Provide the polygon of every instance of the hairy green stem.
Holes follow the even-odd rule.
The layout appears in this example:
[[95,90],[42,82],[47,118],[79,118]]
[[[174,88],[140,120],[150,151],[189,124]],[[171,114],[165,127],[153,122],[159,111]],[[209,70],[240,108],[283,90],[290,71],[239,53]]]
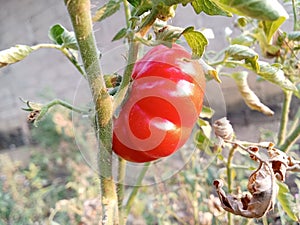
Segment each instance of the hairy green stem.
[[[124,184],[126,173],[126,160],[119,158],[118,163],[118,177],[117,192],[118,200],[119,220],[119,224],[121,225],[126,224],[126,218],[124,215],[123,200],[124,202],[124,188],[125,190]],[[137,51],[134,47],[132,41],[133,37],[132,33],[128,40],[130,43],[130,48],[128,60],[127,64],[120,87],[122,93],[118,92],[114,102],[115,106],[119,105],[119,103],[116,104],[116,100],[117,98],[120,102],[124,100],[125,93],[130,82],[130,78],[133,68],[128,65],[131,64],[136,61],[137,56],[138,52]],[[130,20],[131,16],[130,8],[129,4],[127,0],[123,0],[124,10],[127,29],[131,29],[131,24]]]
[[45,107],[49,108],[48,109],[56,105],[60,105],[72,111],[79,113],[83,113],[87,112],[86,110],[76,107],[62,100],[58,99],[55,99],[51,101],[45,105],[43,106]]
[[[237,147],[235,144],[230,150],[227,161],[226,169],[227,173],[228,192],[228,193],[232,193],[232,171],[231,164],[233,159],[234,153]],[[227,214],[228,220],[228,225],[233,225],[233,219],[232,214],[228,212]]]
[[262,219],[263,225],[268,225],[268,223],[267,216],[263,216]]
[[298,22],[297,19],[297,7],[296,9],[297,5],[296,7],[296,1],[294,0],[292,0],[293,15],[294,19],[293,17],[293,23],[294,21],[293,26],[293,30],[296,31],[297,31],[297,25],[298,27],[297,22]]
[[290,91],[285,91],[284,94],[283,106],[282,111],[280,125],[278,136],[277,146],[278,145],[282,145],[286,136],[288,120],[289,120],[289,115],[290,105],[292,97],[292,92]]
[[124,215],[123,209],[124,191],[124,184],[126,172],[126,160],[119,158],[118,173],[118,180],[117,189],[118,201],[119,219],[119,224],[121,225],[126,224],[126,218]]
[[92,27],[92,21],[90,9],[90,0],[64,0],[71,19],[81,56],[84,68],[95,105],[96,117],[95,131],[98,139],[99,157],[99,165],[101,185],[102,209],[102,225],[112,225],[118,220],[117,203],[117,197],[115,185],[112,176],[112,100],[106,89],[105,82],[101,71],[95,39]]
[[134,63],[136,62],[138,53],[138,48],[139,44],[138,43],[131,40],[130,43],[128,56],[128,60],[120,86],[118,92],[115,94],[114,99],[113,111],[115,112],[116,110],[121,104],[124,101],[126,94],[128,90],[129,84],[131,79],[131,75],[134,67]]
[[128,29],[130,26],[130,22],[131,14],[129,4],[127,0],[123,0],[124,10],[125,13],[126,25]]
[[30,47],[34,50],[37,50],[43,48],[51,48],[59,50],[66,56],[69,60],[77,69],[85,78],[85,73],[82,68],[79,64],[76,58],[71,52],[70,50],[60,45],[54,44],[37,44],[37,45]]
[[300,137],[300,123],[291,133],[285,140],[283,144],[279,146],[279,150],[280,149],[285,152],[288,152],[293,145]]
[[129,213],[134,202],[134,200],[141,185],[145,175],[150,165],[149,161],[148,163],[145,163],[143,168],[139,175],[136,183],[129,197],[125,206],[125,215],[127,216]]
[[300,119],[300,107],[299,107],[295,115],[292,123],[289,130],[288,134],[287,134],[288,136],[298,127]]

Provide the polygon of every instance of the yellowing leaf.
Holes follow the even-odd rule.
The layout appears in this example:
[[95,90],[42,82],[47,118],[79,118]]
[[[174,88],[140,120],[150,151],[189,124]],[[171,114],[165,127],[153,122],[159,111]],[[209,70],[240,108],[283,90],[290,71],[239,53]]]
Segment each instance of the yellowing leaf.
[[278,29],[286,20],[289,17],[283,16],[282,16],[277,19],[278,20],[272,21],[263,21],[264,31],[266,35],[267,39],[267,41],[269,44],[274,34]]
[[201,13],[202,11],[208,15],[219,15],[231,17],[232,15],[231,13],[223,9],[213,2],[214,1],[208,0],[195,0],[191,2],[191,3],[194,9],[197,14]]
[[195,31],[193,27],[186,29],[183,31],[183,35],[191,49],[192,49],[192,56],[194,59],[198,59],[201,58],[201,57],[204,52],[206,45],[207,47],[208,42],[206,38],[201,32],[197,31]]
[[219,77],[217,70],[212,67],[205,62],[204,60],[200,59],[199,62],[201,65],[203,69],[206,76],[206,79],[209,80],[214,79],[218,82],[221,83],[221,79]]
[[248,73],[245,71],[241,71],[243,72],[239,72],[232,74],[232,78],[235,80],[239,90],[243,98],[243,99],[249,108],[259,111],[268,116],[270,116],[274,115],[274,113],[270,108],[263,104],[253,91],[250,88],[247,81]]
[[30,46],[24,45],[15,45],[17,46],[1,51],[0,52],[0,68],[8,65],[11,64],[18,62],[22,60],[30,54],[33,50]]
[[261,61],[258,61],[258,62],[260,69],[258,73],[257,74],[266,80],[267,80],[279,86],[283,89],[286,90],[297,91],[297,89],[295,85],[286,77],[285,76],[283,70],[275,64],[271,65],[269,63]]

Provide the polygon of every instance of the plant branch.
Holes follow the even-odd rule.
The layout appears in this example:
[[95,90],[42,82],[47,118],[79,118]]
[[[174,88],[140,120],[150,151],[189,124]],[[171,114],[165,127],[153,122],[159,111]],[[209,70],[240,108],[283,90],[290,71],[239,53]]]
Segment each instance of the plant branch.
[[134,63],[136,62],[138,53],[139,43],[136,42],[131,39],[130,38],[130,43],[128,56],[128,60],[123,76],[122,81],[120,85],[117,93],[115,94],[114,99],[113,111],[115,112],[118,107],[120,106],[123,101],[128,90],[129,84],[131,79],[131,75],[134,67]]
[[45,104],[35,103],[21,99],[21,101],[27,104],[28,108],[29,109],[23,109],[27,111],[40,110],[43,108],[47,111],[52,107],[58,105],[60,105],[72,111],[79,113],[87,113],[88,109],[84,109],[76,107],[70,104],[69,103],[59,99],[55,99]]
[[279,150],[280,149],[285,152],[288,152],[289,150],[292,146],[300,137],[300,123],[293,131],[285,140],[283,144],[279,146]]
[[76,58],[69,49],[66,48],[60,45],[54,44],[37,44],[37,45],[30,47],[34,50],[37,50],[43,48],[51,48],[59,50],[66,56],[69,60],[77,69],[84,77],[86,77],[85,73],[82,68],[79,64]]
[[102,225],[110,225],[114,224],[114,220],[118,220],[117,209],[117,198],[115,185],[112,176],[112,100],[106,89],[105,82],[101,71],[96,44],[92,27],[92,21],[90,9],[90,0],[64,0],[71,19],[83,63],[84,68],[92,95],[95,106],[96,118],[95,131],[98,139],[99,159],[99,164],[102,196]]
[[277,146],[278,145],[282,145],[286,136],[287,126],[289,118],[290,103],[291,103],[292,96],[292,92],[290,91],[285,91],[284,94],[283,106],[282,111],[280,125],[278,136]]
[[127,28],[131,27],[130,26],[130,20],[131,14],[129,4],[127,0],[123,0],[124,9],[126,22]]
[[[232,170],[231,165],[235,150],[236,150],[237,146],[238,145],[233,145],[231,149],[230,150],[227,161],[226,170],[227,168],[227,175],[228,191],[230,193],[232,193]],[[232,214],[228,212],[227,214],[228,218],[228,223],[229,225],[233,225],[233,219]]]
[[124,183],[126,172],[126,160],[119,158],[118,171],[118,180],[117,189],[118,201],[119,219],[120,220],[119,223],[121,225],[126,224],[126,217],[124,214],[123,209],[124,191]]
[[149,161],[148,163],[145,163],[143,168],[139,175],[136,183],[127,201],[125,208],[125,215],[127,216],[129,213],[134,202],[134,200],[140,187],[144,177],[150,165]]
[[296,7],[296,1],[294,0],[292,0],[293,15],[294,19],[293,17],[293,23],[294,21],[293,26],[293,30],[296,31],[297,31],[297,21],[298,23],[297,18],[297,7],[296,9],[297,5]]
[[[124,97],[128,89],[129,88],[127,88],[130,82],[131,72],[132,74],[133,67],[128,66],[131,64],[136,61],[137,56],[138,52],[134,47],[132,41],[133,37],[133,33],[131,33],[128,38],[130,45],[129,58],[127,64],[120,87],[119,88],[121,92],[117,92],[117,97],[116,96],[114,100],[115,100],[114,105],[116,106],[120,104],[116,102],[116,98],[120,102],[124,100]],[[126,224],[126,216],[124,216],[124,210],[123,206],[124,196],[124,191],[125,189],[124,184],[126,173],[126,160],[123,160],[125,159],[119,157],[118,164],[118,173],[117,194],[118,200],[119,220],[119,224],[121,225]],[[131,29],[132,23],[130,22],[131,14],[130,8],[129,4],[127,0],[123,0],[125,18],[127,29]]]

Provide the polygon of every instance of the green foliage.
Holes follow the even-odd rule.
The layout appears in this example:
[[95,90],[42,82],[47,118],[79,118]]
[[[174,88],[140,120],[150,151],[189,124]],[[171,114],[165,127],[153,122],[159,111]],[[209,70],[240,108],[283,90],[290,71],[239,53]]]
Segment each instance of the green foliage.
[[275,84],[276,84],[285,90],[296,91],[298,91],[297,90],[294,84],[285,76],[283,71],[281,70],[280,65],[276,64],[270,65],[270,64],[265,62],[259,61],[260,70],[258,73],[261,77]]
[[294,201],[294,197],[291,194],[288,186],[284,183],[278,181],[277,183],[279,187],[278,198],[279,203],[280,201],[281,206],[283,209],[292,220],[297,221],[298,221],[298,219],[295,211],[296,209],[296,205]]
[[109,17],[115,13],[120,9],[120,5],[121,1],[110,0],[108,2],[98,9],[93,18],[93,21],[97,21],[99,22]]
[[191,2],[191,4],[193,7],[196,13],[198,14],[202,12],[206,13],[208,15],[218,15],[227,16],[229,17],[233,15],[227,11],[226,11],[217,5],[211,0],[195,0]]
[[127,33],[127,29],[126,28],[122,28],[121,30],[117,32],[117,34],[113,37],[112,41],[116,41],[121,39],[125,37]]
[[190,47],[191,47],[192,51],[192,57],[195,59],[197,59],[201,58],[204,52],[205,47],[207,46],[208,42],[204,35],[200,32],[199,31],[195,31],[194,28],[188,28],[183,31],[183,35],[187,42]]
[[[264,80],[277,85],[286,93],[293,92],[294,96],[300,97],[299,59],[300,41],[299,31],[285,32],[279,31],[280,26],[285,22],[288,16],[285,10],[278,1],[274,0],[152,0],[129,0],[130,8],[125,5],[127,15],[126,28],[122,28],[113,38],[113,42],[124,38],[130,45],[138,43],[138,48],[142,43],[151,46],[159,44],[170,45],[183,37],[191,49],[194,59],[199,59],[207,76],[207,82],[213,79],[220,82],[223,75],[230,76],[235,79],[246,102],[253,109],[272,114],[248,86],[246,69],[251,71]],[[98,200],[99,182],[84,163],[79,162],[75,147],[70,143],[74,137],[70,130],[71,124],[69,114],[56,111],[44,117],[49,108],[39,108],[43,119],[38,128],[32,129],[32,136],[36,143],[43,148],[33,152],[30,164],[24,169],[1,155],[0,197],[0,223],[28,224],[49,222],[51,224],[77,224],[82,223],[92,224],[99,221],[101,205]],[[245,191],[248,181],[246,173],[250,173],[255,167],[245,152],[231,150],[227,148],[224,151],[212,134],[212,127],[206,119],[211,120],[213,113],[212,109],[204,107],[194,136],[194,140],[197,151],[188,162],[185,168],[166,184],[157,184],[157,190],[143,189],[137,199],[138,207],[133,207],[131,213],[134,218],[138,218],[147,224],[221,224],[227,223],[260,224],[259,220],[251,220],[228,216],[214,196],[215,192],[212,186],[212,181],[220,177],[227,181],[225,184],[230,192],[240,194],[240,188]],[[193,27],[177,27],[168,25],[168,20],[175,16],[177,4],[186,5],[190,3],[197,14],[203,12],[209,15],[231,16],[235,14],[240,15],[237,21],[241,33],[234,37],[229,37],[229,46],[214,54],[205,54],[205,48],[209,44],[204,35]],[[60,49],[84,76],[84,74],[75,54],[78,48],[74,33],[67,30],[59,23],[49,29],[49,38],[55,45],[38,45],[34,46],[18,45],[0,52],[0,67],[12,64],[24,59],[33,51],[43,47]],[[281,206],[267,216],[275,224],[277,215],[285,218],[281,221],[292,219],[296,221],[298,216],[295,210],[294,197],[286,185],[280,182],[278,200]],[[97,10],[93,18],[94,22],[100,22],[116,14],[121,8],[122,1],[110,0]],[[116,87],[112,76],[104,76],[108,88]],[[84,215],[89,209],[96,216],[89,221]],[[262,140],[274,138],[274,134],[262,136]],[[136,58],[137,52],[127,58]],[[296,28],[299,21],[294,21]],[[295,131],[296,124],[290,133]],[[2,172],[6,178],[2,180]],[[234,67],[234,72],[228,71]],[[86,205],[92,206],[86,210]],[[239,156],[234,158],[233,153]],[[227,155],[228,150],[232,153]],[[283,118],[281,124],[285,123]]]
[[229,57],[233,59],[234,60],[245,60],[246,65],[248,63],[249,63],[253,69],[255,71],[259,71],[260,69],[258,62],[258,55],[255,51],[248,47],[243,45],[239,45],[235,44],[236,45],[230,45],[225,51],[225,59],[229,58]]
[[300,41],[300,31],[295,31],[288,33],[288,40],[293,41]]
[[[99,191],[99,182],[92,170],[86,165],[72,139],[67,135],[71,135],[67,129],[72,128],[72,123],[68,115],[65,111],[55,111],[48,115],[40,126],[32,130],[34,138],[36,142],[35,147],[31,146],[23,151],[31,151],[30,163],[24,167],[16,161],[12,161],[6,154],[0,154],[0,224],[14,224],[18,225],[29,224],[73,224],[77,224],[82,220],[86,219],[85,222],[90,220],[89,225],[96,219],[83,217],[89,208],[94,206],[95,199],[97,199]],[[99,202],[96,207],[100,207]],[[83,208],[85,204],[87,208]]]
[[256,19],[272,21],[276,21],[281,17],[289,18],[287,13],[280,3],[276,0],[211,0],[214,2],[218,5],[226,10],[235,14],[240,15],[251,17]]
[[49,30],[49,35],[48,33],[49,39],[53,41],[53,43],[60,45],[65,48],[69,48],[71,49],[78,50],[77,42],[75,37],[74,32],[70,32],[60,24],[55,24],[57,25],[53,25]]

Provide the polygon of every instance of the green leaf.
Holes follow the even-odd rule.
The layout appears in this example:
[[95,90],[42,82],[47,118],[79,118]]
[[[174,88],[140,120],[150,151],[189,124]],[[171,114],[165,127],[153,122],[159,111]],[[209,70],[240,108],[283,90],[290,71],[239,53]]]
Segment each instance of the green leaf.
[[224,9],[235,14],[251,17],[256,19],[265,20],[275,21],[281,17],[288,18],[288,14],[287,13],[280,3],[276,0],[211,0],[215,3]]
[[109,17],[115,13],[120,9],[120,1],[110,0],[107,3],[98,9],[93,17],[93,22],[99,22]]
[[206,63],[203,59],[200,59],[199,62],[203,69],[207,80],[209,80],[213,79],[220,83],[221,83],[221,81],[218,74],[217,70],[212,67]]
[[56,44],[61,45],[63,44],[63,40],[62,40],[61,36],[65,29],[64,28],[64,27],[59,24],[57,24],[50,27],[49,31],[48,36],[51,41]]
[[298,221],[298,219],[295,211],[297,207],[293,197],[290,192],[289,188],[286,184],[279,181],[277,181],[277,184],[279,188],[278,196],[277,197],[280,204],[282,208],[291,219],[295,221]]
[[132,6],[136,8],[140,5],[141,5],[142,0],[128,0],[128,1]]
[[[208,147],[213,145],[209,137],[208,138],[204,131],[200,128],[201,129],[198,129],[196,134],[195,135],[194,141],[197,146],[200,150],[204,150],[206,153],[211,154],[210,148]],[[201,122],[200,123],[201,125]]]
[[246,46],[235,44],[234,45],[230,45],[225,51],[225,58],[231,58],[235,60],[245,60],[245,63],[250,63],[252,67],[255,71],[259,71],[258,57],[259,57],[257,53],[253,50],[250,48]]
[[288,33],[288,39],[294,41],[300,41],[300,31],[296,31]]
[[245,27],[248,23],[247,18],[243,17],[245,16],[240,16],[237,20],[237,22],[238,26],[243,27]]
[[261,61],[258,61],[258,62],[260,69],[258,73],[257,74],[266,80],[267,80],[279,86],[283,89],[286,90],[297,91],[297,89],[295,85],[285,76],[283,70],[275,64],[271,65],[269,63]]
[[244,71],[240,71],[242,72],[237,72],[232,74],[231,76],[235,81],[238,87],[239,92],[240,92],[242,97],[244,101],[250,109],[259,111],[268,116],[273,116],[274,114],[274,112],[260,101],[260,100],[256,95],[250,88],[248,84],[247,78],[248,76],[248,72]]
[[157,24],[153,27],[156,35],[156,40],[160,41],[162,41],[157,43],[161,43],[168,44],[171,46],[171,43],[173,43],[180,38],[185,31],[187,29],[193,29],[192,27],[188,27],[188,28],[184,29],[180,27],[177,27],[169,25],[165,26],[160,24]]
[[117,34],[113,37],[112,41],[116,41],[121,39],[126,36],[127,32],[127,29],[126,28],[122,28],[121,30],[117,32]]
[[232,45],[236,44],[241,45],[247,46],[249,47],[253,45],[255,41],[253,37],[246,35],[239,35],[241,36],[237,36],[237,37],[232,39],[231,42]]
[[198,14],[200,14],[202,11],[208,15],[218,15],[231,17],[233,15],[229,12],[224,10],[213,2],[214,1],[208,0],[195,0],[191,2],[192,7],[193,5],[194,11]]
[[277,20],[273,21],[263,21],[263,25],[265,34],[267,38],[267,43],[270,43],[274,34],[278,29],[285,21],[288,18],[284,16],[280,16]]
[[202,110],[200,114],[200,117],[203,118],[211,119],[215,112],[212,108],[205,106],[204,107],[203,105]]
[[54,43],[62,46],[62,47],[78,50],[77,42],[75,36],[74,32],[71,32],[69,31],[61,25],[59,24],[57,24],[50,27],[49,31],[48,36],[53,42]]
[[280,50],[280,47],[276,45],[270,44],[271,41],[268,41],[268,39],[267,35],[264,30],[265,29],[259,28],[251,35],[259,42],[259,44],[261,49],[264,56],[276,56]]
[[0,51],[0,68],[8,65],[11,64],[18,62],[22,60],[30,54],[33,50],[30,46],[24,45],[17,45],[14,47],[12,47],[8,49]]
[[191,27],[189,28],[184,30],[183,33],[182,33],[188,44],[192,50],[192,57],[195,59],[199,59],[203,55],[206,45],[207,47],[208,42],[204,35],[200,32],[199,31],[195,31],[193,27]]

